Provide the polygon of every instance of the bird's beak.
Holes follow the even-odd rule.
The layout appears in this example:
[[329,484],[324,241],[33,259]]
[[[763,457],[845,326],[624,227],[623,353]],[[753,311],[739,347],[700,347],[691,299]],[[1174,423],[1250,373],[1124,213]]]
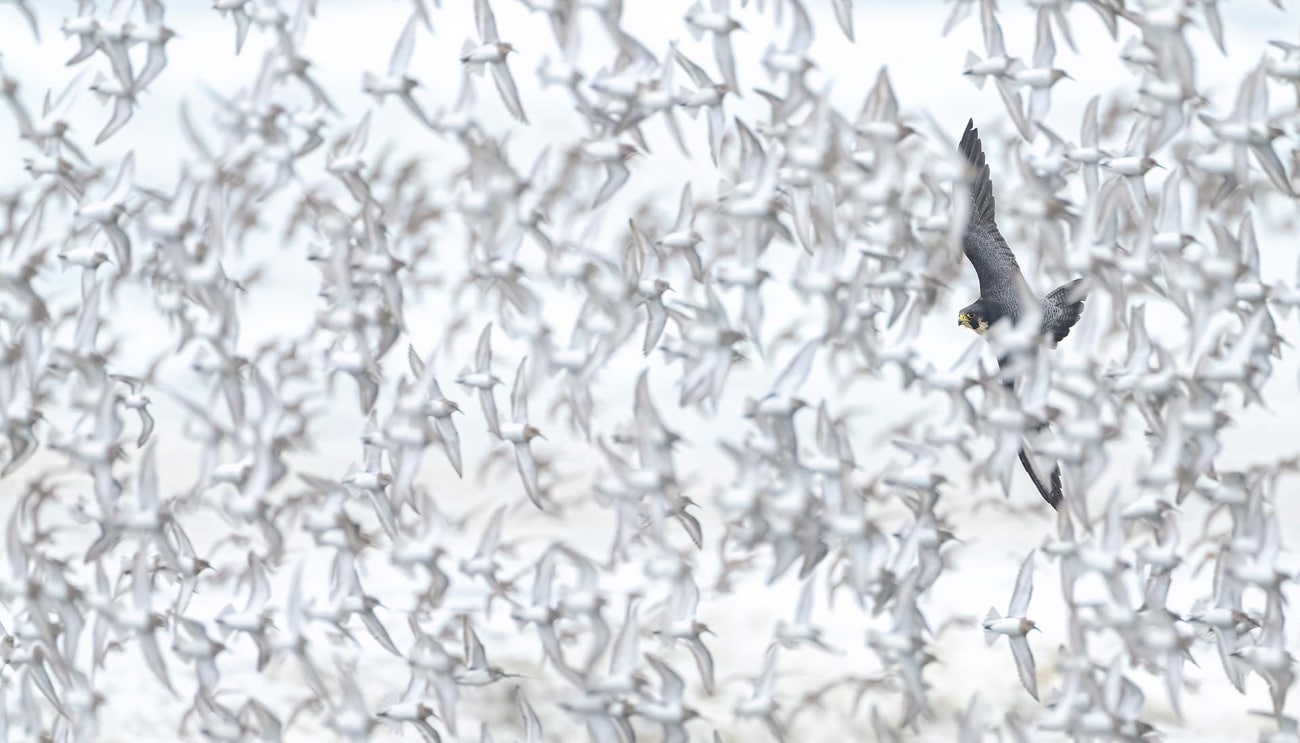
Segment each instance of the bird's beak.
[[968,326],[968,315],[964,313],[960,313],[958,319],[958,326]]

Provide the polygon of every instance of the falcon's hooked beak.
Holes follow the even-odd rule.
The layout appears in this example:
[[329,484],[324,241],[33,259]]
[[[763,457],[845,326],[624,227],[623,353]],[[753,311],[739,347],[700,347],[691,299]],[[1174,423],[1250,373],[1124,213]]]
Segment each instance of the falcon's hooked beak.
[[982,336],[988,329],[988,324],[983,319],[969,313],[964,312],[959,314],[958,319],[958,326],[967,327],[977,334]]

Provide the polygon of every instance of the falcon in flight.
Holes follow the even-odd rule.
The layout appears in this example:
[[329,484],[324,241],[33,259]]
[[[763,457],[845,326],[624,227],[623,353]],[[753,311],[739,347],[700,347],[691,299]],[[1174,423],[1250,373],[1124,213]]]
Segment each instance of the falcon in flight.
[[[1015,256],[996,226],[993,187],[978,131],[969,119],[958,149],[974,171],[970,185],[970,206],[968,222],[963,234],[963,252],[976,270],[981,296],[959,312],[958,323],[982,335],[993,325],[1003,320],[1018,321],[1021,313],[1021,296],[1033,296],[1023,289],[1026,284]],[[1053,346],[1066,337],[1081,315],[1084,302],[1082,279],[1074,279],[1048,293],[1040,302],[1041,320],[1040,333],[1050,337]],[[1056,465],[1047,477],[1031,453],[1022,448],[1018,456],[1042,497],[1055,509],[1062,499],[1060,468]]]

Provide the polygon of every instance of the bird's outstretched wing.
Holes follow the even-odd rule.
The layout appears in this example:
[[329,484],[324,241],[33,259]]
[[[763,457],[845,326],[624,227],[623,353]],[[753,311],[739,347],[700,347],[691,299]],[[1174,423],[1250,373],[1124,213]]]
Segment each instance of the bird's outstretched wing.
[[1024,444],[1019,453],[1019,458],[1024,468],[1041,496],[1053,509],[1058,509],[1063,498],[1061,471],[1059,463],[1051,462],[1052,468],[1049,473],[1045,465],[1050,463],[1041,459]]
[[982,300],[1003,306],[1014,319],[1019,305],[1017,282],[1023,281],[1015,256],[998,230],[995,220],[995,204],[990,172],[977,130],[970,119],[959,144],[959,150],[973,170],[970,186],[970,208],[967,225],[963,235],[963,251],[977,273]]
[[1026,556],[1020,567],[1008,610],[1007,617],[1025,617],[1033,590],[1033,561],[1034,551],[1032,550]]

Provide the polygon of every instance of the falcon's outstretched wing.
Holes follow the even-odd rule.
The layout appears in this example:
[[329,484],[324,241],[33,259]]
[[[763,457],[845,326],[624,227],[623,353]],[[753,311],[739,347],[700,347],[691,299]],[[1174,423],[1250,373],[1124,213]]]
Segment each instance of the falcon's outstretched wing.
[[998,230],[995,220],[995,207],[992,183],[978,131],[970,119],[959,145],[959,150],[974,171],[970,186],[970,210],[967,225],[963,235],[963,252],[976,270],[982,299],[1013,319],[1018,318],[1019,298],[1017,283],[1023,281],[1016,258]]

